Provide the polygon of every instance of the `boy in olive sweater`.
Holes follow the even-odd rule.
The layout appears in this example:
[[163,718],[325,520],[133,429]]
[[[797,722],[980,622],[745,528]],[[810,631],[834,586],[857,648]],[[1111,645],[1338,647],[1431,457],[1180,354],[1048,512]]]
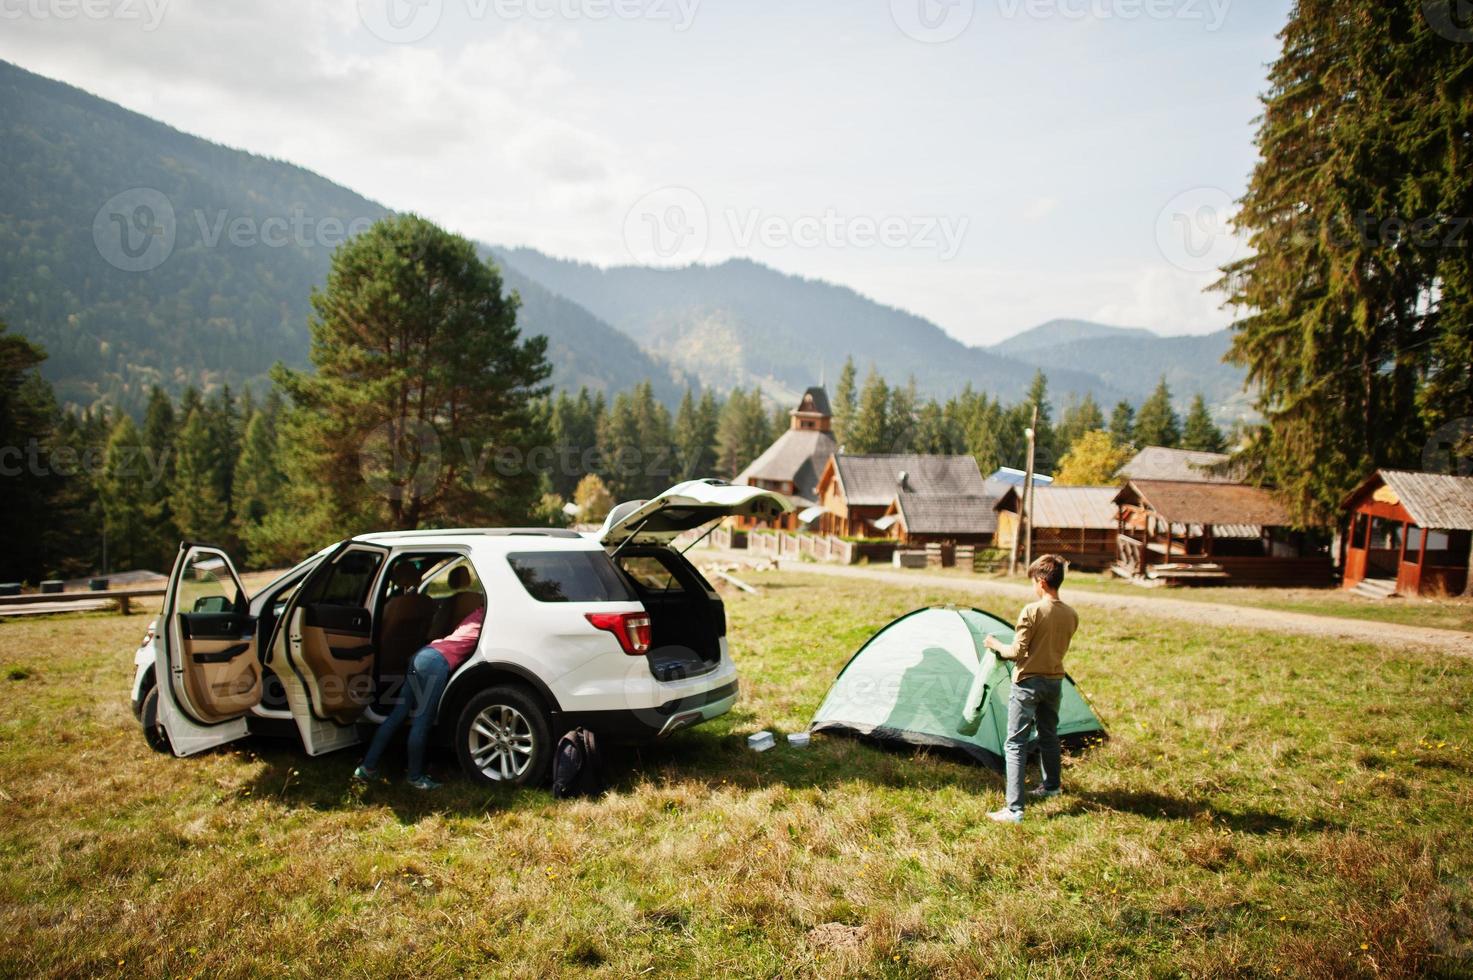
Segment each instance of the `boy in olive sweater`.
[[1014,643],[1006,646],[989,634],[985,645],[1003,659],[1016,662],[1009,705],[1006,747],[1006,808],[988,814],[995,822],[1020,823],[1024,813],[1024,773],[1029,739],[1036,724],[1038,734],[1042,783],[1028,795],[1041,799],[1061,794],[1061,752],[1057,730],[1065,657],[1079,623],[1076,611],[1059,599],[1058,590],[1064,579],[1066,562],[1060,555],[1043,555],[1028,568],[1038,599],[1024,608],[1016,626]]

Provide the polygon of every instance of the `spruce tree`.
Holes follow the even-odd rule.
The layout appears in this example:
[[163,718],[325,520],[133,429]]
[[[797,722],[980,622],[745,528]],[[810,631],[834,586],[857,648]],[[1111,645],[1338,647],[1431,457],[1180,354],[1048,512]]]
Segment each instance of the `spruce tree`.
[[839,446],[847,449],[846,443],[853,425],[857,411],[857,373],[852,356],[847,358],[840,374],[835,390],[832,408],[834,414],[832,422],[834,434]]
[[1222,433],[1215,424],[1201,394],[1197,394],[1194,398],[1183,427],[1181,443],[1182,448],[1208,452],[1221,453],[1226,449],[1226,443]]
[[97,488],[102,507],[108,554],[107,571],[148,568],[159,550],[156,513],[150,501],[143,438],[131,415],[121,414],[110,435]]
[[201,406],[190,412],[178,434],[176,469],[170,500],[175,521],[184,539],[220,545],[224,543],[229,526],[226,500],[221,494],[220,487],[225,463],[206,408]]
[[1102,411],[1092,395],[1087,393],[1083,400],[1066,408],[1056,432],[1056,447],[1061,453],[1067,453],[1076,441],[1086,434],[1105,428],[1105,421]]
[[233,510],[237,538],[246,544],[247,552],[240,560],[255,563],[251,554],[268,514],[280,503],[283,481],[279,461],[280,454],[274,418],[265,410],[256,410],[247,423],[233,477]]
[[1142,405],[1136,415],[1133,431],[1133,442],[1139,447],[1156,446],[1174,448],[1179,446],[1181,439],[1180,421],[1173,407],[1170,390],[1164,375],[1157,387]]
[[1133,406],[1127,401],[1121,400],[1113,409],[1108,430],[1113,439],[1120,445],[1130,445],[1134,443],[1135,413]]
[[715,472],[715,451],[717,419],[714,400],[708,391],[698,403],[692,391],[687,388],[677,412],[673,430],[673,436],[679,478],[683,480],[706,478]]
[[845,437],[845,450],[851,454],[875,454],[889,451],[889,437],[891,429],[890,406],[890,389],[878,372],[872,367],[866,378],[859,399],[859,404],[851,430]]

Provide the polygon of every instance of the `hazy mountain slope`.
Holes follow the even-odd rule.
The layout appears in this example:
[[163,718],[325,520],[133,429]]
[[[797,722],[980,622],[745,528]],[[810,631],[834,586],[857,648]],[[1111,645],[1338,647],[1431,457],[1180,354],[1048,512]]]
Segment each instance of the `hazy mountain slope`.
[[1026,340],[1020,350],[1009,340],[991,349],[1007,349],[1017,359],[1048,368],[1057,367],[1092,372],[1113,388],[1128,393],[1133,400],[1141,400],[1165,377],[1178,404],[1184,408],[1197,393],[1202,394],[1221,422],[1251,414],[1251,397],[1242,391],[1244,371],[1223,361],[1232,340],[1228,330],[1197,336],[1160,337],[1147,331],[1116,328],[1078,322],[1082,329],[1074,336],[1067,330],[1052,329],[1053,343],[1035,345]]
[[[832,380],[846,356],[852,354],[862,373],[873,363],[893,382],[914,375],[923,393],[948,395],[969,384],[1011,400],[1024,393],[1033,372],[1031,366],[983,349],[967,347],[925,319],[869,300],[848,288],[785,274],[745,259],[679,269],[632,267],[599,268],[523,248],[498,250],[506,263],[587,309],[708,385],[759,384],[782,397],[792,397],[824,373]],[[1088,372],[1061,368],[1048,373],[1057,394],[1092,392],[1102,399],[1119,398],[1119,392]]]
[[[73,88],[0,61],[0,304],[0,316],[15,330],[41,342],[51,355],[44,369],[65,400],[87,403],[102,396],[135,407],[148,384],[236,384],[261,378],[273,362],[306,363],[310,291],[325,281],[332,251],[354,223],[361,227],[391,212],[387,208],[300,167],[210,143]],[[651,376],[666,400],[677,390],[669,372],[598,318],[523,278],[508,273],[506,285],[523,293],[522,330],[549,335],[555,384],[620,390]]]
[[1150,339],[1158,336],[1146,329],[1117,327],[1081,320],[1059,319],[1049,321],[1018,334],[990,347],[991,351],[1008,356],[1019,357],[1028,352],[1055,347],[1057,345],[1085,340],[1112,338],[1118,339],[1129,338]]

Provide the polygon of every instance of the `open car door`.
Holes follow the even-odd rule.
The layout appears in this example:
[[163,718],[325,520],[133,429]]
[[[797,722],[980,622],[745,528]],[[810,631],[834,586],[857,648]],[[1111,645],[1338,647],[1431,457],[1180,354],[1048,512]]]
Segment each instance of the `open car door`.
[[316,755],[358,743],[357,722],[375,695],[372,597],[389,552],[387,548],[350,540],[342,543],[303,582],[284,611],[286,631],[278,649],[286,661],[285,667],[275,667],[286,691],[289,705],[309,754]]
[[246,715],[262,698],[262,667],[257,654],[256,621],[249,613],[249,599],[229,558],[217,548],[183,542],[167,587],[161,619],[161,641],[156,646],[155,676],[159,691],[159,719],[177,756],[187,756],[241,737],[247,733]]
[[599,534],[601,543],[610,548],[633,544],[667,544],[680,534],[730,516],[770,519],[792,511],[794,507],[785,495],[756,487],[729,484],[716,480],[699,480],[678,484],[650,500],[621,503],[611,511]]

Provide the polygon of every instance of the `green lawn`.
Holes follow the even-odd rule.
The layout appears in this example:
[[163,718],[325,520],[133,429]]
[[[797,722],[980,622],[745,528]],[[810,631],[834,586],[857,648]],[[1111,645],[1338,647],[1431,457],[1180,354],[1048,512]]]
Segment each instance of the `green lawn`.
[[602,800],[559,804],[542,790],[481,791],[454,777],[448,756],[431,768],[453,781],[428,797],[395,785],[350,789],[354,752],[310,760],[289,743],[264,740],[182,761],[148,751],[124,700],[142,617],[78,616],[0,624],[0,973],[7,975],[438,975],[975,976],[1467,975],[1473,972],[1473,664],[1453,657],[1251,632],[1192,630],[1175,621],[1087,616],[1070,666],[1114,737],[1066,766],[1066,796],[1033,809],[1022,827],[993,826],[983,815],[1001,804],[1001,778],[976,766],[821,736],[810,749],[749,754],[743,736],[758,728],[801,729],[839,668],[873,630],[918,605],[967,599],[944,591],[766,572],[749,576],[763,594],[727,599],[746,695],[731,716],[657,746],[610,753],[616,789]]

